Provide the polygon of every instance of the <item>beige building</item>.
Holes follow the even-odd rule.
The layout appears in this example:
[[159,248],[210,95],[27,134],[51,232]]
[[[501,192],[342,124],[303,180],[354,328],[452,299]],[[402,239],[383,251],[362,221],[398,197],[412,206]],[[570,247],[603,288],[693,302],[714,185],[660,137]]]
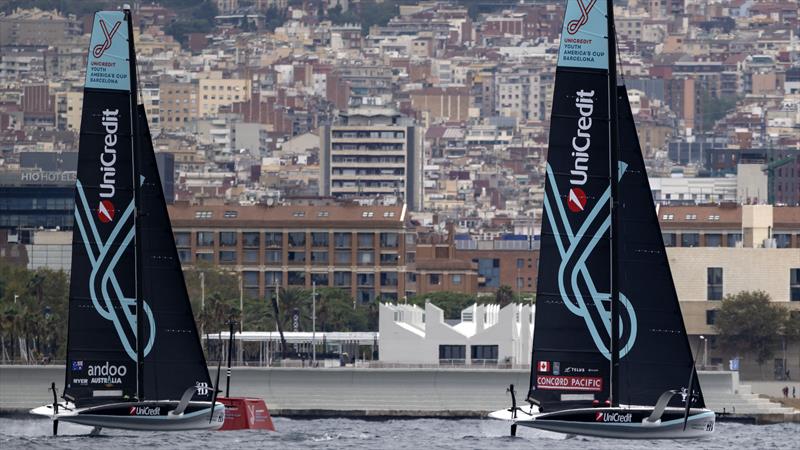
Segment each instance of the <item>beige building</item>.
[[159,88],[160,103],[159,104],[159,113],[161,120],[161,128],[167,130],[177,130],[184,129],[189,124],[198,118],[198,83],[161,82]]
[[251,85],[250,80],[242,79],[227,79],[210,78],[199,80],[198,105],[198,111],[201,118],[213,117],[218,114],[220,107],[225,106],[232,107],[234,103],[238,103],[250,98]]
[[0,46],[29,45],[42,45],[47,46],[59,42],[63,42],[70,33],[70,24],[67,18],[59,15],[57,11],[43,11],[36,8],[31,9],[18,9],[11,14],[0,18]]
[[78,132],[80,128],[82,112],[83,91],[67,91],[65,92],[59,92],[55,94],[55,99],[54,104],[56,108],[57,122],[58,120],[60,129],[63,122],[63,129]]
[[[717,346],[714,326],[716,313],[725,297],[744,291],[765,291],[776,304],[784,305],[795,314],[800,314],[800,218],[800,207],[774,207],[767,205],[745,205],[729,207],[706,206],[692,207],[663,207],[658,210],[665,242],[676,245],[666,249],[685,324],[697,359],[712,365],[727,367],[729,360],[737,356],[742,357],[740,368],[744,379],[761,378],[761,371],[752,355],[736,355]],[[786,353],[788,359],[785,367],[782,350],[777,350],[772,361],[765,363],[764,375],[769,379],[787,369],[796,374],[800,373],[800,354],[794,344]]]

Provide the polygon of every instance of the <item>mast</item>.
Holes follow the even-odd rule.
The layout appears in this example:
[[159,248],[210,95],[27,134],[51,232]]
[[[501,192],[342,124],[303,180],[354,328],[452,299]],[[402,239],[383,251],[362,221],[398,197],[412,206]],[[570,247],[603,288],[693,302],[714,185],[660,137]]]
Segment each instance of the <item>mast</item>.
[[145,321],[142,277],[143,271],[143,259],[141,233],[141,219],[143,215],[141,197],[141,174],[142,170],[139,132],[140,125],[137,109],[137,96],[138,92],[137,85],[136,55],[134,45],[134,33],[130,5],[126,4],[123,7],[125,18],[128,23],[128,35],[130,74],[131,83],[130,96],[130,108],[133,161],[133,190],[135,214],[134,213],[135,235],[134,239],[135,259],[136,328],[137,370],[137,398],[140,402],[145,399],[144,388],[144,352],[145,348],[144,333],[144,321]]
[[611,371],[610,378],[611,384],[609,392],[611,406],[618,406],[619,402],[619,322],[620,318],[619,303],[620,292],[619,285],[619,254],[618,243],[619,219],[618,208],[619,194],[618,190],[619,176],[619,139],[617,101],[616,41],[614,21],[613,0],[607,0],[608,52],[608,90],[609,108],[610,190],[610,214],[611,218],[610,237],[611,287],[610,334]]

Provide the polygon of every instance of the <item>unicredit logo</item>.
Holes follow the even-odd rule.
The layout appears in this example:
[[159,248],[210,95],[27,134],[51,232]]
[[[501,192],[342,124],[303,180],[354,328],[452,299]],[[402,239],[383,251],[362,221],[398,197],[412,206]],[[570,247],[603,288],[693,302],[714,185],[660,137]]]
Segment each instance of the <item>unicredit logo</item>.
[[132,406],[129,411],[129,415],[144,416],[156,416],[160,415],[160,407],[156,407],[140,406],[141,407]]
[[103,200],[99,202],[97,214],[99,220],[103,223],[108,223],[113,221],[115,214],[115,208],[113,204],[108,200]]
[[585,192],[580,188],[575,187],[570,189],[567,199],[567,205],[571,212],[580,212],[584,211],[587,199]]
[[630,413],[623,414],[618,412],[597,412],[596,414],[595,421],[601,422],[622,423],[631,423],[632,419],[632,414]]

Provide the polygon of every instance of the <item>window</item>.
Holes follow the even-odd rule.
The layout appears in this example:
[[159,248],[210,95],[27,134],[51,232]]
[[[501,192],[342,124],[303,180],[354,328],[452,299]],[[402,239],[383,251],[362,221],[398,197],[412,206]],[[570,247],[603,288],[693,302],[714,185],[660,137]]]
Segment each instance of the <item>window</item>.
[[300,264],[306,262],[306,256],[305,251],[289,251],[287,254],[287,258],[288,264]]
[[213,263],[214,259],[213,253],[207,252],[197,252],[195,256],[196,261],[201,262],[206,262]]
[[236,232],[220,232],[219,234],[220,242],[220,246],[236,246],[237,241]]
[[698,247],[699,245],[700,236],[699,233],[685,233],[681,235],[681,247]]
[[243,242],[243,246],[252,248],[255,247],[259,247],[260,234],[257,232],[242,232]]
[[258,258],[259,254],[257,249],[244,249],[243,252],[243,263],[259,263]]
[[790,268],[790,301],[800,301],[800,268]]
[[373,251],[368,250],[366,251],[358,251],[358,265],[374,265],[374,255]]
[[790,248],[791,244],[791,235],[789,234],[774,234],[773,236],[776,242],[777,249],[778,248]]
[[327,232],[311,232],[312,246],[315,247],[328,247],[329,240],[329,236]]
[[707,310],[706,313],[706,324],[709,325],[714,325],[716,320],[717,310]]
[[222,263],[226,263],[228,264],[237,262],[236,261],[236,251],[220,251],[219,254],[219,262]]
[[334,274],[334,286],[341,287],[347,287],[351,286],[351,272],[347,271],[335,271]]
[[518,290],[520,290],[524,288],[524,278],[522,277],[517,277],[516,280],[516,286]]
[[329,278],[328,273],[312,273],[311,276],[311,282],[316,284],[316,286],[328,286],[328,282]]
[[176,232],[175,237],[176,247],[191,247],[191,236],[189,232]]
[[674,247],[676,244],[677,240],[676,233],[662,233],[662,238],[664,242],[664,246],[667,247]]
[[395,253],[380,253],[380,266],[396,266],[399,261],[399,255]]
[[480,258],[472,261],[477,262],[478,266],[479,283],[479,287],[500,287],[500,260],[495,258]]
[[198,219],[208,219],[212,218],[213,215],[211,211],[196,211],[195,214],[195,218]]
[[178,249],[178,253],[179,261],[182,263],[191,263],[191,251],[187,249]]
[[311,261],[313,265],[328,265],[328,251],[311,251]]
[[238,216],[238,211],[228,210],[224,212],[224,218],[237,218]]
[[282,250],[266,250],[266,264],[282,264]]
[[517,269],[521,269],[524,268],[525,262],[523,258],[517,258],[516,261],[516,267]]
[[498,358],[498,345],[471,345],[471,357],[472,363],[496,363]]
[[728,233],[727,236],[727,246],[730,247],[737,247],[742,240],[742,234],[740,233]]
[[274,287],[274,286],[282,284],[282,271],[268,271],[264,273],[265,277],[265,289],[269,290],[269,289]]
[[439,357],[440,363],[459,363],[464,364],[466,357],[466,345],[439,345]]
[[722,247],[722,234],[718,234],[714,233],[716,234],[706,234],[705,237],[705,246],[708,247]]
[[451,275],[451,283],[454,285],[461,285],[462,283],[462,275],[460,274],[455,274]]
[[707,300],[722,300],[723,290],[723,269],[718,267],[709,267],[707,270]]
[[350,233],[346,233],[338,232],[334,234],[334,244],[335,248],[351,248],[352,234]]
[[245,288],[252,287],[258,288],[259,284],[259,272],[255,271],[243,271],[242,274],[242,283]]
[[430,286],[431,285],[440,285],[441,283],[441,274],[429,274],[428,276]]
[[358,236],[358,247],[366,249],[373,248],[374,246],[374,234],[370,233],[358,233],[357,238]]
[[287,271],[287,285],[298,285],[305,286],[305,275],[306,275],[304,271]]
[[278,248],[282,247],[282,233],[276,232],[266,232],[265,235],[265,245],[268,247],[278,247]]
[[359,287],[364,286],[370,287],[374,286],[375,282],[375,275],[372,273],[357,273],[357,284]]
[[301,247],[305,246],[306,234],[305,232],[289,232],[288,237],[289,247]]
[[416,253],[414,252],[407,252],[406,255],[406,262],[407,264],[414,263],[416,259]]
[[398,235],[397,233],[380,233],[380,241],[381,247],[388,248],[397,248],[399,244]]
[[381,272],[380,278],[380,282],[381,286],[398,286],[398,276],[397,272]]
[[196,233],[197,246],[214,246],[214,233],[210,231],[200,231]]
[[359,303],[364,304],[370,303],[375,300],[375,294],[373,289],[358,289],[356,297]]
[[335,251],[335,264],[339,265],[342,264],[348,264],[348,266],[351,262],[351,252],[350,250],[347,250],[343,251]]

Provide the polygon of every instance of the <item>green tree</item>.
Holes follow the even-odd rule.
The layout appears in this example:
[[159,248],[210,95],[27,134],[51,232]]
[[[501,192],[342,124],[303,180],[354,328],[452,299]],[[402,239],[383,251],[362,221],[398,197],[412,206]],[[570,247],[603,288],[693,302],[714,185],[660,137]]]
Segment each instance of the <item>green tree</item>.
[[724,348],[730,351],[753,355],[761,369],[763,378],[763,364],[774,355],[775,350],[781,346],[782,332],[788,313],[785,308],[770,301],[770,296],[762,291],[743,291],[733,295],[729,295],[724,298],[718,310],[714,326],[719,335],[720,343]]
[[419,306],[424,308],[426,301],[429,301],[436,306],[443,310],[445,319],[459,319],[462,310],[471,305],[477,303],[487,303],[485,302],[479,302],[475,295],[453,292],[436,292],[434,293],[416,295],[408,299],[408,303]]
[[496,292],[495,297],[495,302],[500,305],[501,308],[513,302],[515,298],[514,292],[510,286],[506,285],[502,285]]
[[726,116],[729,112],[735,108],[738,101],[737,96],[728,96],[717,98],[712,97],[707,91],[704,91],[700,98],[699,105],[701,111],[700,115],[701,121],[698,128],[702,131],[710,131],[718,121]]

